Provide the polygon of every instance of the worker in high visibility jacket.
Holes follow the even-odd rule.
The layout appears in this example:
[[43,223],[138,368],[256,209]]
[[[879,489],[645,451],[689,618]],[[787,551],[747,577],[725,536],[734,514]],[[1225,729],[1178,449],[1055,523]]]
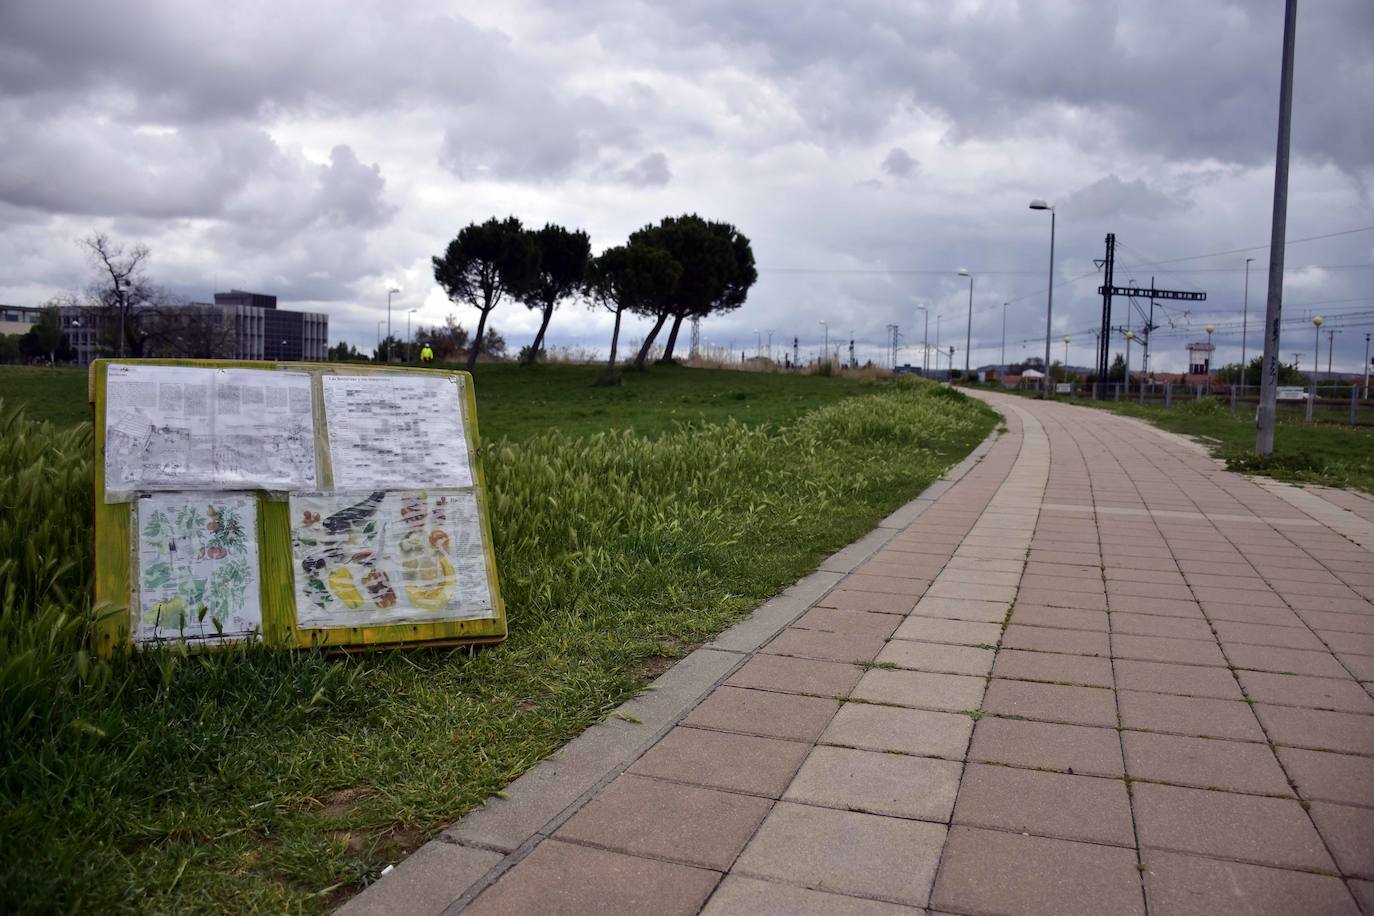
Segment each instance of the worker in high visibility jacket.
[[423,363],[431,363],[434,359],[434,352],[428,343],[425,343],[422,348],[420,354],[420,361]]

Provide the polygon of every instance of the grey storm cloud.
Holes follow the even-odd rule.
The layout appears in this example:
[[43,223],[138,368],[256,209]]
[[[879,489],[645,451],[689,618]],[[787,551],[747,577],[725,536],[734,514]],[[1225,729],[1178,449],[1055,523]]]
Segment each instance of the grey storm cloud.
[[919,169],[919,164],[903,147],[895,147],[890,150],[881,163],[882,170],[887,174],[896,178],[906,178],[914,176]]
[[[1042,335],[1046,220],[1024,208],[1031,196],[1059,205],[1058,279],[1090,275],[1105,232],[1117,230],[1136,262],[1263,243],[1274,140],[1281,5],[1271,0],[1187,0],[953,4],[939,0],[807,0],[786,4],[701,0],[664,4],[619,0],[472,5],[449,0],[359,0],[355,3],[181,0],[0,2],[0,301],[28,301],[86,285],[87,267],[72,241],[97,229],[154,248],[153,279],[203,297],[213,283],[274,291],[285,299],[337,306],[339,336],[366,344],[376,329],[365,316],[395,280],[432,323],[449,307],[433,290],[428,261],[464,223],[503,213],[589,229],[597,249],[670,212],[697,212],[733,222],[753,239],[762,274],[746,311],[709,332],[724,343],[757,327],[833,328],[880,340],[885,323],[900,322],[907,335],[916,303],[928,305],[932,335],[967,320],[967,283],[952,274],[962,264],[976,268],[974,342],[1000,337],[1002,302],[1008,302],[1008,341]],[[1374,2],[1323,0],[1300,10],[1289,236],[1374,224]],[[1308,270],[1295,285],[1295,303],[1364,296],[1369,272]],[[1081,335],[1094,316],[1091,278],[1055,291],[1056,332]],[[1351,236],[1289,253],[1296,266],[1369,262],[1370,236]],[[1194,278],[1220,310],[1240,297],[1239,265],[1222,259]],[[584,335],[600,316],[564,309],[553,331]],[[522,309],[498,318],[502,330],[519,329]]]

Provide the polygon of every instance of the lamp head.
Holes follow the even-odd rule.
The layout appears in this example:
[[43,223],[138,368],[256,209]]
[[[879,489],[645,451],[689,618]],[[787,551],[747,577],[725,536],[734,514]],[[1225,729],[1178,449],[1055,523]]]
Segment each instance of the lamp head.
[[1129,340],[1134,338],[1134,334],[1132,330],[1126,330],[1125,337]]
[[1064,335],[1063,341],[1066,345],[1070,343],[1070,337],[1066,335],[1065,337]]
[[1208,324],[1205,328],[1206,333],[1211,334],[1214,332],[1214,325]]
[[1054,208],[1042,199],[1034,199],[1029,203],[1029,208],[1035,210],[1051,210]]
[[970,272],[965,268],[960,268],[957,275],[964,276],[970,276]]
[[1324,318],[1320,316],[1317,316],[1312,319],[1314,324],[1319,327],[1324,323]]

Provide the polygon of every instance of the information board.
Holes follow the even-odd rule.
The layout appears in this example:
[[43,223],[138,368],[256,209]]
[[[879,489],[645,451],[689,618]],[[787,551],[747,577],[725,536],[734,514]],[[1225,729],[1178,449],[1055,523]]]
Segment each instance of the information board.
[[482,475],[476,460],[477,424],[471,377],[457,371],[323,364],[153,360],[98,360],[90,368],[95,422],[95,600],[115,610],[100,617],[95,634],[96,649],[107,656],[119,647],[180,641],[196,646],[261,639],[274,646],[356,649],[402,645],[497,642],[506,635]]

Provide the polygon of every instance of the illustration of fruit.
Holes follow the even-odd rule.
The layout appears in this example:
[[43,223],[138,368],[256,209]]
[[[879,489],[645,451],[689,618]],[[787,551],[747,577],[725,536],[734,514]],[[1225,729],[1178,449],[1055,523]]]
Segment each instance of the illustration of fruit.
[[358,609],[362,607],[364,600],[354,581],[352,572],[346,567],[342,567],[331,573],[328,578],[329,587],[338,598],[350,609]]
[[423,528],[428,513],[423,496],[405,498],[400,511],[401,519],[412,529]]
[[323,521],[324,528],[331,533],[337,534],[347,532],[359,527],[374,516],[387,494],[383,491],[378,491],[370,494],[366,499],[359,503],[333,514]]
[[442,552],[448,552],[450,541],[448,533],[440,529],[436,529],[429,534],[429,542],[432,547]]
[[439,554],[434,559],[438,561],[423,571],[427,572],[434,571],[436,576],[425,578],[431,582],[438,580],[434,585],[405,585],[405,592],[412,605],[423,610],[440,611],[447,607],[455,589],[454,568],[446,556]]
[[227,555],[227,551],[223,546],[209,546],[206,552],[208,557],[212,559],[224,559]]
[[363,578],[362,585],[379,609],[390,608],[396,604],[398,599],[389,582],[389,578],[384,571],[375,568]]

